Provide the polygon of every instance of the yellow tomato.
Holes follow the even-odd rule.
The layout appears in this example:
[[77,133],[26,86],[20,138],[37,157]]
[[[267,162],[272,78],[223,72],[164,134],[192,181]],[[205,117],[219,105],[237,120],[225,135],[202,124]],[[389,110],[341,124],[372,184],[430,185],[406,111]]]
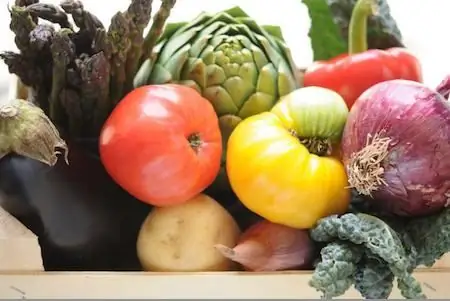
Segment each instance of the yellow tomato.
[[227,148],[227,173],[233,190],[244,205],[253,212],[272,222],[296,228],[312,228],[320,218],[333,214],[343,213],[347,210],[350,198],[346,173],[344,166],[336,156],[332,155],[331,146],[336,146],[339,142],[348,113],[344,100],[336,93],[323,88],[310,87],[297,90],[281,100],[271,111],[250,117],[242,121],[231,134]]

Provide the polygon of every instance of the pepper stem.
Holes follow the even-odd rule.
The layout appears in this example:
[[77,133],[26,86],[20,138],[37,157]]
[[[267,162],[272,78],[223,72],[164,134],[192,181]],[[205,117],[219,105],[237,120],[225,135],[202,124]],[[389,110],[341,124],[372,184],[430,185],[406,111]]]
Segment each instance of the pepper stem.
[[357,0],[357,1],[353,9],[351,18],[349,26],[349,32],[348,36],[349,42],[349,55],[360,53],[365,51],[368,49],[367,38],[367,25],[368,17],[377,14],[378,6],[375,0]]

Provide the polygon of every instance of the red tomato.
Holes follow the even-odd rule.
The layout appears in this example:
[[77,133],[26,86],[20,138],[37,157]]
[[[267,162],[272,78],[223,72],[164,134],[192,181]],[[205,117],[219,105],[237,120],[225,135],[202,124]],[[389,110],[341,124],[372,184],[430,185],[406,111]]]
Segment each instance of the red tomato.
[[144,202],[158,206],[166,206],[183,203],[201,192],[212,183],[219,171],[222,151],[221,135],[217,116],[211,104],[192,88],[174,84],[145,86],[134,90],[124,97],[115,108],[107,120],[100,135],[99,145],[101,160],[110,176],[124,189],[137,198]]

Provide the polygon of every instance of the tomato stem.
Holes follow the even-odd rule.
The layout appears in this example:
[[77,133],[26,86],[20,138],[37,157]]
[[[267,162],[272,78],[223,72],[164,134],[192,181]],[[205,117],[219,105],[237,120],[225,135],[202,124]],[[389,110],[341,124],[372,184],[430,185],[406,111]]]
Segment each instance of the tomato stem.
[[310,153],[320,156],[324,156],[329,155],[332,153],[332,144],[330,140],[331,139],[326,138],[310,137],[300,137],[295,130],[292,129],[288,131],[295,137],[308,149]]
[[187,139],[191,147],[194,151],[197,151],[200,146],[202,145],[202,141],[199,133],[193,133],[189,135]]
[[349,42],[349,54],[355,54],[363,52],[368,49],[367,38],[367,27],[368,17],[377,13],[378,7],[375,0],[358,0],[355,5],[353,9],[351,18],[349,26],[349,32],[348,36]]

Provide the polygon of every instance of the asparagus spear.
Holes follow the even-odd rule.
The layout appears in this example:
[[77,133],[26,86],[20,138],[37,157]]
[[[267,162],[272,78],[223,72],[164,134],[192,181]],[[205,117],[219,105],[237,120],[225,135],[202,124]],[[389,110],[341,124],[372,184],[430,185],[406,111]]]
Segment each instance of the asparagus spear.
[[[35,3],[37,3],[40,1],[38,0],[16,0],[14,5],[17,6],[25,7]],[[38,18],[32,16],[32,19],[34,23],[38,24]]]
[[66,13],[57,6],[49,4],[41,3],[35,3],[26,7],[26,9],[30,14],[31,16],[36,17],[58,24],[63,28],[73,29],[69,21]]
[[[56,124],[66,127],[70,137],[78,137],[84,135],[97,137],[101,126],[114,106],[127,93],[133,88],[131,84],[142,60],[150,56],[171,10],[176,0],[163,0],[160,9],[156,14],[149,32],[144,40],[143,33],[151,18],[153,0],[132,0],[126,11],[117,13],[112,17],[110,26],[107,30],[95,15],[85,10],[80,0],[62,0],[61,7],[41,3],[36,0],[16,0],[17,5],[11,8],[11,29],[15,34],[15,40],[21,54],[4,53],[0,56],[8,65],[10,72],[15,73],[29,86],[33,87],[31,92],[39,100],[39,104]],[[57,32],[48,24],[38,24],[38,18],[60,24],[63,29]],[[72,26],[68,20],[70,15],[79,31],[71,30]]]
[[144,41],[143,49],[144,53],[141,62],[147,59],[151,59],[152,53],[153,53],[153,49],[161,35],[163,29],[172,9],[176,3],[176,0],[162,0],[161,6],[153,18],[153,22],[149,31]]
[[77,60],[78,69],[81,77],[81,89],[82,109],[84,113],[84,119],[86,124],[89,124],[89,136],[94,136],[98,135],[102,125],[106,119],[108,114],[112,108],[108,98],[109,94],[110,66],[108,61],[103,52],[99,52],[91,56],[85,56],[83,59]]
[[133,78],[138,69],[142,53],[142,49],[144,40],[143,36],[143,32],[150,22],[152,10],[152,4],[153,0],[132,0],[126,12],[127,16],[130,21],[130,34],[129,38],[131,42],[131,47],[128,53],[126,63],[126,74],[127,74],[125,86],[126,91],[130,91],[133,87]]
[[33,61],[21,54],[16,53],[11,51],[6,51],[2,53],[1,52],[0,57],[4,62],[7,66],[10,73],[15,74],[21,79],[24,84],[31,87],[35,87],[37,84],[42,82],[43,75],[41,69],[37,68]]
[[62,116],[64,116],[59,96],[61,91],[63,90],[66,84],[66,69],[70,62],[74,60],[75,56],[75,46],[71,40],[69,35],[73,33],[70,29],[62,29],[57,32],[50,47],[53,59],[52,86],[49,102],[49,116],[55,123],[59,124],[63,123]]
[[81,98],[79,93],[75,89],[66,88],[60,92],[61,105],[67,117],[68,128],[67,130],[70,137],[78,137],[82,134],[84,125],[83,118],[83,112],[81,106]]
[[23,55],[31,57],[35,56],[35,52],[30,49],[30,34],[36,26],[36,24],[32,19],[29,13],[25,8],[17,6],[12,6],[9,10],[11,18],[10,25],[10,29],[15,35],[15,43],[18,48]]
[[55,35],[55,31],[54,27],[48,24],[38,24],[30,33],[29,37],[30,41],[29,42],[31,47],[37,51],[45,51],[48,46],[49,48],[51,44],[54,36]]
[[75,0],[63,0],[60,5],[64,11],[68,14],[72,15],[75,24],[79,27],[80,31],[84,31],[88,33],[91,39],[93,39],[96,33],[97,29],[102,29],[105,27],[100,20],[96,16],[89,12],[85,10],[83,5],[81,1]]
[[127,54],[131,46],[131,42],[129,38],[129,34],[130,30],[129,21],[124,13],[118,12],[113,17],[107,34],[108,50],[111,55],[111,75],[110,90],[111,92],[110,97],[114,105],[122,98],[124,90],[124,85],[126,77],[126,73],[125,66],[127,58]]
[[16,6],[20,6],[25,7],[35,3],[37,3],[40,1],[38,0],[16,0],[14,5]]

